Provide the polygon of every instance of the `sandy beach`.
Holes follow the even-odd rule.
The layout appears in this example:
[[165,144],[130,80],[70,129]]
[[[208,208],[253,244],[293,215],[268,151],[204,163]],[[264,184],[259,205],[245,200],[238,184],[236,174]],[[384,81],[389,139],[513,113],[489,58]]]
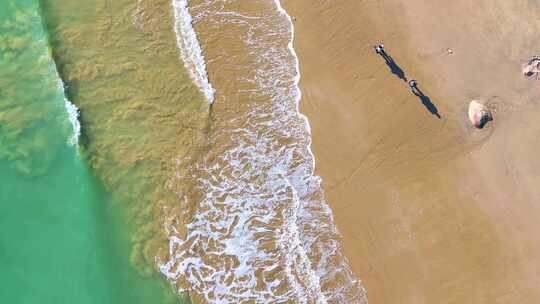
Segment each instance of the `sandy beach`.
[[540,0],[407,0],[262,0],[240,1],[190,0],[101,0],[90,2],[67,0],[4,0],[0,16],[0,90],[0,294],[6,303],[150,303],[453,304],[540,303],[540,161],[537,155],[540,150]]
[[[538,52],[540,23],[538,3],[531,1],[398,1],[315,1],[284,1],[284,6],[295,21],[295,46],[301,65],[302,112],[308,116],[311,125],[317,173],[322,177],[324,189],[343,239],[343,248],[357,277],[363,281],[370,303],[536,303],[540,300],[540,238],[536,232],[540,227],[540,190],[540,163],[536,155],[540,145],[538,119],[539,81],[525,79],[521,73],[521,65]],[[467,105],[474,98],[486,101],[494,113],[494,120],[481,130],[473,128],[467,119]],[[372,47],[381,41],[396,63],[393,73]],[[426,98],[421,99],[411,93],[403,78],[416,79]]]

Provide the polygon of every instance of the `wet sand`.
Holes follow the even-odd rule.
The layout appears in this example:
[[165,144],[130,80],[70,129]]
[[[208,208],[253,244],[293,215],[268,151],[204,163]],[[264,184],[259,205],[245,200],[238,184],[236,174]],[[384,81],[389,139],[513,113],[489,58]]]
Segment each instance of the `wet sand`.
[[[539,82],[525,79],[521,73],[521,64],[539,51],[537,47],[540,34],[539,4],[532,1],[431,1],[343,1],[337,2],[296,0],[284,2],[284,6],[295,19],[296,46],[301,66],[302,111],[310,120],[317,169],[343,239],[343,246],[354,272],[364,282],[370,303],[535,303],[540,300],[540,239],[536,233],[540,227],[539,201],[540,163],[535,153],[540,148],[538,118]],[[467,120],[467,107],[470,100],[478,97],[488,100],[496,118],[480,131],[472,128]],[[374,53],[372,46],[381,40],[399,68],[393,67],[393,74],[382,58]],[[411,93],[406,83],[397,76],[416,79],[427,98],[421,99]]]
[[[313,176],[312,154],[309,150],[309,134],[305,119],[297,111],[298,94],[296,56],[287,48],[292,37],[290,20],[275,1],[264,0],[231,2],[199,0],[189,2],[190,19],[204,54],[209,79],[215,91],[215,98],[210,111],[208,150],[198,155],[189,171],[177,173],[175,183],[181,200],[186,202],[187,234],[177,233],[185,224],[169,226],[171,257],[159,261],[160,269],[180,290],[189,290],[195,303],[363,303],[363,290],[355,280],[338,247],[334,226],[317,177]],[[193,184],[192,189],[186,189],[186,185]]]

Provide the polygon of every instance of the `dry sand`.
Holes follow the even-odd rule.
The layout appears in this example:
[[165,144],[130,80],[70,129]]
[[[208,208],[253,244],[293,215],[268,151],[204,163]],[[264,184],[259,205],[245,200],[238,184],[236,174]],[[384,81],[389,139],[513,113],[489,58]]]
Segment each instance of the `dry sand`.
[[[363,1],[353,0],[329,1],[287,0],[283,5],[295,19],[296,35],[295,45],[301,64],[302,111],[310,118],[318,173],[322,176],[327,195],[343,238],[343,246],[355,273],[364,282],[370,303],[540,303],[540,180],[540,162],[537,156],[540,145],[539,102],[540,82],[524,78],[521,71],[522,63],[540,51],[540,5],[538,1],[479,0],[432,1],[404,0]],[[383,59],[374,53],[372,45],[381,41],[386,49],[408,78],[418,79],[420,88],[436,107],[442,118],[438,119],[409,90],[406,83],[390,72]],[[467,105],[472,98],[486,99],[494,110],[494,120],[482,130],[475,130],[467,121]]]

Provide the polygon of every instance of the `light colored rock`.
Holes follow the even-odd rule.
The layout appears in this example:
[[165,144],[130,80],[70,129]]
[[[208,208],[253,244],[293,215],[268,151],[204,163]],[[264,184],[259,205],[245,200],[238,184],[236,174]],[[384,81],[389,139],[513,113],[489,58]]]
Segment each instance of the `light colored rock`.
[[468,112],[468,116],[472,124],[477,128],[483,128],[487,122],[493,120],[492,115],[490,110],[482,103],[478,101],[474,100],[470,102]]
[[523,65],[523,70],[522,68],[523,74],[524,76],[529,78],[532,79],[538,79],[538,77],[540,73],[540,58],[536,56],[529,60],[528,64]]

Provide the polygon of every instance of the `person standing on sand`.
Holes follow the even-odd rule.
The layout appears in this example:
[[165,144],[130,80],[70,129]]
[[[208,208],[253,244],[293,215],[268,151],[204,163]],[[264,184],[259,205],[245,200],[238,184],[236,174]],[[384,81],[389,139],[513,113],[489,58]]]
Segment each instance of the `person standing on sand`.
[[441,117],[436,106],[433,104],[429,97],[424,94],[418,87],[418,84],[416,80],[412,79],[408,82],[408,84],[412,92],[415,96],[419,97],[422,103],[430,113],[434,115],[438,118],[440,119]]
[[383,44],[379,44],[375,46],[374,47],[377,54],[382,55],[385,53],[384,50],[384,46]]
[[392,58],[391,56],[387,54],[384,48],[384,44],[379,44],[374,46],[375,52],[383,58],[390,69],[391,72],[401,79],[406,82],[407,80],[403,71],[396,63]]
[[416,95],[420,94],[419,93],[419,91],[417,87],[417,81],[413,79],[408,82],[409,86],[410,87],[412,92]]
[[396,65],[397,66],[393,60],[386,52],[383,44],[379,44],[375,46],[374,47],[375,51],[377,54],[382,56],[383,58],[391,68],[391,69],[395,69]]
[[384,45],[383,44],[379,44],[375,46],[374,45],[375,52],[383,57],[387,62],[391,62],[391,59],[385,51],[384,49]]

